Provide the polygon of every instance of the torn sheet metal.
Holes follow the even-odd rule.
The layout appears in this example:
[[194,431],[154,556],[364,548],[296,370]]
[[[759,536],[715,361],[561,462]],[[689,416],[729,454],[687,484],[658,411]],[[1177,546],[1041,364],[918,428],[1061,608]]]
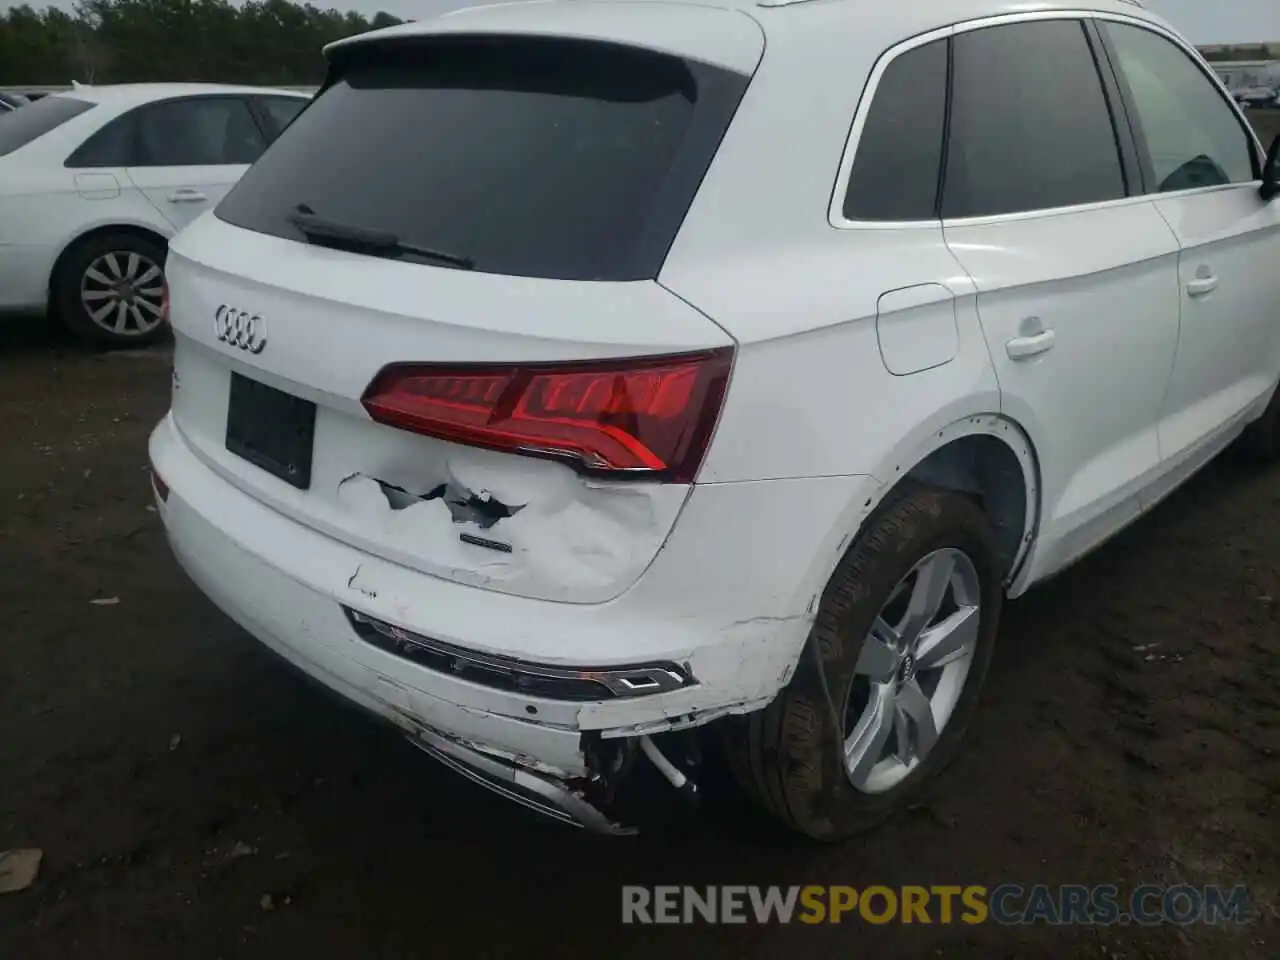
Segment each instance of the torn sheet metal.
[[[541,599],[599,602],[618,595],[635,581],[660,549],[687,496],[688,488],[664,484],[603,483],[583,478],[562,464],[523,458],[498,457],[486,451],[465,451],[449,458],[438,475],[417,478],[354,473],[338,483],[337,500],[347,517],[356,520],[362,536],[414,557],[448,579]],[[362,582],[359,589],[377,591],[377,584]]]

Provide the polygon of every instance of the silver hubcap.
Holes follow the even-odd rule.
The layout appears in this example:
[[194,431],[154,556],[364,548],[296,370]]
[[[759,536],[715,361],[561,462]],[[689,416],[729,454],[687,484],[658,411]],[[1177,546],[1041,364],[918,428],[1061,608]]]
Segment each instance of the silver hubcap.
[[925,556],[896,586],[864,641],[846,706],[844,754],[847,774],[853,786],[863,793],[881,793],[899,784],[930,754],[960,698],[977,645],[980,619],[980,583],[974,564],[963,552],[948,547]]
[[82,277],[79,296],[87,315],[95,324],[117,336],[139,336],[150,332],[162,322],[163,279],[161,268],[147,256],[136,252],[123,251],[105,254],[93,261]]

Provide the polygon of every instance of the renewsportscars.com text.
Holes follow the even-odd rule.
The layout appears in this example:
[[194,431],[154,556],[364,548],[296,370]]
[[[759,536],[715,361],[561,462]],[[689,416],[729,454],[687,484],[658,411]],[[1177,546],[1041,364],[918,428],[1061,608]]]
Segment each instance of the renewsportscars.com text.
[[627,924],[827,924],[843,922],[921,924],[1081,925],[1242,924],[1253,920],[1253,907],[1246,887],[1141,885],[1126,892],[1115,886],[1004,884],[990,888],[981,885],[885,886],[854,887],[837,885],[777,886],[623,886],[622,891],[622,923]]

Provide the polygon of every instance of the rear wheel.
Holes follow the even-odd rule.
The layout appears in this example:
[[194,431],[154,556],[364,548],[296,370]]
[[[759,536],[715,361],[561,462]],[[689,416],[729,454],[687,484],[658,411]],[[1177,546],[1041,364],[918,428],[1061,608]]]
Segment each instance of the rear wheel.
[[135,233],[99,234],[83,241],[68,251],[59,267],[54,283],[54,302],[60,318],[73,332],[85,339],[107,346],[143,345],[159,339],[165,332],[163,313],[165,247]]
[[874,825],[917,798],[955,753],[977,700],[990,660],[1003,598],[994,545],[984,514],[964,495],[925,487],[905,495],[872,521],[839,565],[823,596],[808,644],[791,682],[768,708],[725,727],[729,762],[747,792],[790,827],[818,840],[836,840]]

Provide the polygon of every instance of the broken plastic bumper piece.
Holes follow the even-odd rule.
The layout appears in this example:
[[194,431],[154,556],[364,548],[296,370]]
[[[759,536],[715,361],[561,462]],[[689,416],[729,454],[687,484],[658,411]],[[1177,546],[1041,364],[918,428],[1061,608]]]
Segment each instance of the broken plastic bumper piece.
[[670,662],[661,662],[605,667],[564,666],[534,663],[476,652],[412,632],[344,606],[344,611],[357,635],[365,642],[424,667],[495,689],[558,700],[593,701],[654,695],[696,685],[696,681],[686,668]]
[[636,828],[616,823],[570,784],[503,761],[498,758],[480,752],[428,729],[423,729],[408,738],[412,744],[468,779],[520,805],[565,824],[582,828],[592,832],[613,835],[631,835],[638,832]]

